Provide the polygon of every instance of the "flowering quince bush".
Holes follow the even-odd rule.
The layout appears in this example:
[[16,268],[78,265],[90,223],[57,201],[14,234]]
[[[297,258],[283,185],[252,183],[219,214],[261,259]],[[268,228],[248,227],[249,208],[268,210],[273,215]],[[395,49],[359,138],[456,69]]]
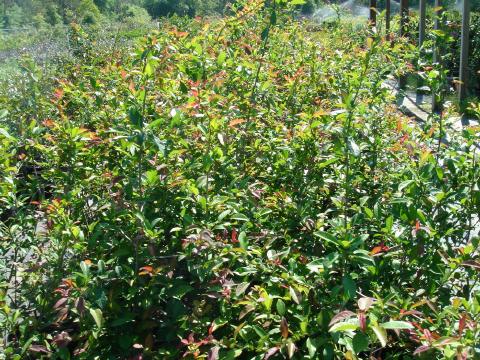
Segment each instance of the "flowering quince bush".
[[395,45],[368,29],[339,24],[311,33],[306,24],[290,17],[295,2],[250,1],[233,6],[231,16],[218,20],[172,18],[129,51],[95,52],[86,34],[79,33],[89,50],[57,71],[53,79],[45,77],[32,65],[26,65],[15,87],[0,94],[0,238],[1,246],[0,321],[2,332],[1,357],[11,359],[31,358],[88,359],[414,359],[467,359],[480,357],[479,241],[475,231],[480,211],[478,129],[470,126],[461,131],[439,126],[436,117],[421,125],[401,114],[384,83],[389,76],[404,72],[413,50],[399,40]]

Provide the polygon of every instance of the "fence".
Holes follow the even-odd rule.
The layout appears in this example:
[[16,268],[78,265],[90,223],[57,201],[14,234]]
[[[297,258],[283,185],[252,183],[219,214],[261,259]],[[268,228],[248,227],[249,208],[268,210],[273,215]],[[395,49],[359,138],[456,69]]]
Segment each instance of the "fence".
[[[458,89],[458,99],[461,106],[463,106],[467,97],[468,66],[470,14],[470,0],[463,0],[462,11],[461,44]],[[426,0],[419,0],[419,34],[418,45],[420,49],[423,46],[426,34],[426,12],[427,8]],[[407,26],[409,18],[408,4],[408,0],[400,0],[400,36],[407,36]],[[435,9],[434,30],[438,30],[442,28],[441,15],[443,10],[442,5],[442,0],[435,0]],[[369,20],[371,25],[375,27],[377,20],[377,0],[370,0],[370,15]],[[390,34],[391,0],[385,0],[385,21],[387,34]],[[440,111],[442,104],[437,100],[436,94],[432,94],[432,111],[436,112]],[[441,61],[440,49],[436,48],[433,51],[433,59],[434,63]],[[402,91],[406,85],[405,77],[399,78],[399,87]],[[422,96],[418,93],[417,98],[417,102],[422,102]]]

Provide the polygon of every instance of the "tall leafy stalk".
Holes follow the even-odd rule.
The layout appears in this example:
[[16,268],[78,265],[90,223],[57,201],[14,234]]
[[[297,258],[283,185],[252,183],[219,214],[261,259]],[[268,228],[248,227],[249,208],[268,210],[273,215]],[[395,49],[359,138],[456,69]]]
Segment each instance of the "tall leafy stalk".
[[369,44],[371,45],[365,54],[362,62],[362,66],[360,74],[360,79],[358,83],[354,88],[350,89],[345,106],[347,109],[347,116],[343,130],[344,156],[344,166],[345,170],[344,181],[344,188],[345,194],[343,207],[344,227],[345,234],[347,234],[348,228],[348,214],[350,203],[350,194],[351,190],[350,177],[351,159],[350,157],[352,152],[356,153],[355,156],[358,156],[360,151],[355,141],[352,131],[352,123],[355,113],[358,97],[363,86],[369,68],[370,60],[375,51],[376,43],[369,38]]

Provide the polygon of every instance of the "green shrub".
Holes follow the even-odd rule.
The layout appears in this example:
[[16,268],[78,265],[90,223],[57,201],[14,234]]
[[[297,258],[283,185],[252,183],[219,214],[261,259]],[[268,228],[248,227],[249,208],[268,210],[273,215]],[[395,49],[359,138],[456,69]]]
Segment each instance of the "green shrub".
[[[307,24],[290,18],[293,8],[247,0],[229,18],[211,20],[172,17],[133,47],[117,51],[99,47],[79,25],[72,25],[70,40],[77,50],[75,60],[47,78],[33,62],[22,63],[21,74],[0,93],[0,327],[3,331],[2,356],[9,358],[68,358],[235,359],[353,359],[362,358],[409,359],[417,355],[426,359],[462,359],[478,357],[480,332],[479,239],[475,236],[480,208],[480,170],[478,166],[478,126],[456,131],[434,116],[419,124],[399,112],[385,81],[406,71],[416,49],[401,40],[392,43],[364,28],[346,25],[309,33]],[[426,73],[433,83],[440,73],[434,68]]]

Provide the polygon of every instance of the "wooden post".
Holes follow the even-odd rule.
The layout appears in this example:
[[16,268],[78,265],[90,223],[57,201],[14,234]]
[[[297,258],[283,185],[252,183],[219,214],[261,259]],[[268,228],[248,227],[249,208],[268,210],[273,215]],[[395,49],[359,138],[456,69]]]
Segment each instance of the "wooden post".
[[[401,37],[407,35],[408,15],[408,0],[400,0],[400,35]],[[406,85],[406,76],[401,76],[399,79],[399,88],[400,90],[405,89]]]
[[377,6],[377,0],[370,0],[370,14],[369,18],[370,22],[370,26],[375,27],[376,25]]
[[[423,52],[422,48],[425,38],[426,16],[426,0],[420,0],[419,5],[419,10],[420,14],[419,19],[419,36],[418,43],[420,54]],[[420,105],[423,101],[423,90],[417,90],[423,86],[423,80],[418,76],[417,86],[416,99],[416,103]]]
[[387,37],[389,37],[390,29],[391,8],[391,0],[385,0],[385,9],[386,13],[385,14],[386,17],[385,22],[386,20],[385,26]]
[[419,7],[420,14],[419,23],[419,46],[420,48],[423,44],[425,37],[426,17],[426,0],[420,0]]
[[[443,11],[442,6],[442,0],[435,0],[435,11],[434,26],[434,30],[440,30],[441,26],[441,20]],[[442,104],[436,100],[436,94],[432,92],[432,112],[440,113],[442,108]],[[433,51],[433,64],[441,62],[441,60],[439,44],[437,43]]]
[[459,87],[459,98],[460,106],[463,107],[467,95],[468,77],[468,66],[469,44],[469,37],[470,15],[470,0],[463,0],[462,28],[461,39],[460,71],[459,78],[460,82]]

